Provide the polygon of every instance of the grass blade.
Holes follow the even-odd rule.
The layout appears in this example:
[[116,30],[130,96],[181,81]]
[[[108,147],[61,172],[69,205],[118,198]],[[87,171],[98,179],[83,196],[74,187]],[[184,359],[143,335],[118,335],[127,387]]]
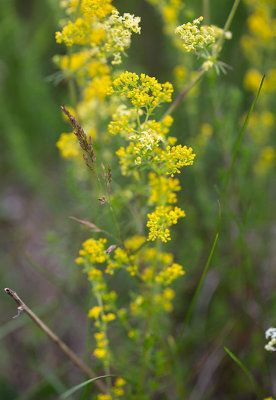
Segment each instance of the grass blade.
[[238,137],[237,141],[235,145],[230,166],[227,172],[226,173],[224,187],[223,194],[225,195],[226,191],[229,181],[230,176],[232,172],[234,164],[236,160],[239,150],[243,137],[244,133],[246,129],[250,118],[261,91],[265,77],[265,75],[263,75],[257,94],[253,102],[247,115],[241,130]]
[[87,380],[75,386],[63,393],[60,397],[62,400],[67,398],[78,390],[91,383],[97,380],[114,376],[115,375],[103,375],[105,376],[101,376]]
[[199,282],[196,289],[186,315],[184,327],[188,324],[191,318],[195,304],[197,299],[204,280],[206,274],[210,265],[216,246],[219,235],[220,228],[221,222],[221,210],[219,201],[218,200],[219,208],[219,217],[216,232],[208,259],[206,263],[202,274]]
[[262,394],[252,374],[251,373],[243,363],[226,347],[224,347],[224,349],[227,353],[233,360],[243,371],[246,375],[250,382],[254,390],[258,396],[259,398],[263,398]]

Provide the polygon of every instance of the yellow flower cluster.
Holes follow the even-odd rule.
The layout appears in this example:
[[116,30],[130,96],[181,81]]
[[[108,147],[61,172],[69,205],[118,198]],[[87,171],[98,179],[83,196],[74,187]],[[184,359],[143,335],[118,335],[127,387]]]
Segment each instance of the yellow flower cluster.
[[276,150],[274,147],[270,146],[265,146],[261,151],[257,160],[254,166],[254,169],[256,173],[260,175],[264,174],[269,170],[276,166]]
[[140,33],[140,26],[139,28],[140,17],[136,17],[128,13],[124,13],[124,15],[120,16],[118,10],[113,10],[110,18],[105,21],[104,27],[106,35],[106,41],[104,45],[104,53],[112,55],[113,59],[112,64],[121,64],[121,54],[126,48],[130,46],[131,38],[132,33]]
[[168,267],[163,270],[155,277],[155,281],[164,285],[168,285],[178,278],[180,276],[185,274],[185,273],[182,266],[178,264],[174,263],[172,265]]
[[[63,28],[62,32],[56,32],[56,40],[58,44],[63,42],[70,47],[74,44],[81,45],[89,45],[92,41],[96,44],[99,44],[105,38],[105,33],[103,29],[95,30],[88,21],[82,18],[77,18],[74,22],[68,21],[67,25]],[[95,37],[92,36],[96,33]],[[96,39],[96,43],[95,42]]]
[[171,302],[175,295],[174,291],[170,288],[166,288],[162,293],[163,294],[159,294],[155,295],[154,300],[155,304],[159,306],[167,312],[171,312],[173,310],[173,306]]
[[158,206],[153,213],[148,213],[148,219],[147,226],[149,230],[148,240],[153,241],[157,239],[161,239],[165,243],[171,239],[170,232],[168,228],[172,225],[177,223],[178,219],[185,216],[185,212],[178,207],[164,206]]
[[[257,92],[260,85],[262,78],[262,74],[256,69],[252,68],[248,70],[247,69],[244,79],[244,87],[249,91],[251,91],[255,93]],[[275,69],[269,70],[265,79],[262,90],[265,92],[269,92],[272,93],[275,91],[276,87],[276,67]]]
[[[80,2],[72,0],[62,2],[67,9],[68,18],[61,31],[56,33],[56,42],[65,44],[70,47],[77,45],[77,51],[72,50],[69,55],[55,56],[54,61],[62,70],[62,75],[70,79],[74,78],[80,89],[80,99],[75,110],[78,117],[86,134],[95,138],[98,128],[110,113],[109,101],[106,101],[106,95],[111,83],[111,69],[110,64],[117,64],[121,62],[121,55],[130,44],[132,33],[140,33],[139,18],[127,13],[120,16],[110,0],[84,0]],[[70,137],[62,136],[58,144],[62,156],[73,159],[77,159],[78,143],[71,142],[71,147],[67,146],[65,142],[69,143]]]
[[106,96],[111,84],[111,79],[110,75],[103,75],[100,77],[96,77],[91,81],[89,83],[85,89],[84,92],[84,99],[87,101],[94,99],[98,97],[99,99],[103,100]]
[[214,26],[202,26],[198,29],[198,25],[202,22],[203,18],[202,16],[192,21],[177,27],[175,30],[176,34],[180,35],[180,38],[184,41],[183,45],[184,49],[188,52],[195,51],[199,49],[204,49],[211,44],[215,42],[219,32]]
[[98,394],[97,396],[97,400],[113,400],[112,395],[108,394]]
[[124,105],[118,108],[115,114],[112,115],[112,120],[109,124],[108,126],[108,130],[111,135],[114,135],[119,134],[124,137],[124,136],[128,138],[130,134],[134,132],[135,131],[136,123],[136,111],[133,109],[128,110]]
[[126,381],[122,378],[117,378],[114,385],[112,389],[112,391],[116,397],[119,397],[124,395],[124,388],[122,388],[126,385]]
[[[153,132],[143,131],[139,134],[133,134],[128,138],[133,140],[127,148],[121,147],[116,153],[120,159],[120,163],[122,167],[122,174],[125,175],[129,174],[134,170],[135,166],[144,165],[149,165],[156,166],[161,174],[171,175],[172,177],[176,173],[180,173],[180,169],[184,166],[192,165],[195,157],[192,148],[180,145],[174,146],[166,146],[164,151],[160,146],[160,144],[165,143],[165,137],[162,135],[157,135]],[[174,143],[174,138],[168,138],[168,141],[172,139]]]
[[138,109],[145,107],[150,115],[154,108],[164,102],[171,102],[171,97],[173,90],[172,85],[168,82],[160,84],[155,77],[150,77],[145,74],[141,74],[140,77],[135,73],[127,72],[122,73],[118,78],[114,80],[113,85],[109,93],[110,94],[117,93],[130,99],[132,104]]
[[163,175],[159,176],[152,172],[149,175],[150,197],[150,201],[157,204],[162,205],[169,204],[173,204],[177,202],[176,192],[181,190],[180,183],[178,179],[174,179],[162,176]]
[[156,157],[156,161],[160,162],[164,162],[164,167],[165,173],[173,176],[176,173],[180,173],[180,169],[184,166],[192,165],[194,160],[195,156],[191,147],[188,148],[187,146],[178,145],[176,146],[167,146],[166,150],[161,152]]
[[105,252],[105,244],[107,240],[103,238],[96,240],[92,238],[90,238],[83,243],[83,247],[79,252],[80,257],[75,261],[79,264],[84,264],[86,259],[91,263],[93,264],[98,263],[104,263],[109,257]]
[[90,20],[96,17],[100,19],[104,18],[114,10],[114,6],[111,4],[113,0],[82,0],[81,3],[81,11],[87,20]]
[[57,143],[56,144],[61,153],[61,155],[65,158],[77,158],[77,159],[81,157],[81,152],[78,143],[78,141],[74,133],[68,133],[70,134],[62,133]]
[[171,26],[175,27],[176,26],[178,22],[178,18],[180,13],[183,8],[184,4],[181,0],[148,0],[149,4],[150,3],[157,8],[161,15],[164,21],[164,27],[168,32]]

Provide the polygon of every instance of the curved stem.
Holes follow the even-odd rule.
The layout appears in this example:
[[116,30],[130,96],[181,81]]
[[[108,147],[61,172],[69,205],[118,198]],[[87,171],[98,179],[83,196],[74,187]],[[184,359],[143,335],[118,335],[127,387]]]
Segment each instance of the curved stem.
[[[14,318],[19,316],[24,310],[29,316],[46,334],[63,352],[68,358],[88,376],[91,378],[95,378],[96,376],[90,368],[70,349],[51,329],[26,305],[20,298],[15,291],[8,288],[4,288],[5,292],[11,296],[15,300],[18,305],[18,314]],[[98,386],[100,390],[106,393],[107,391],[106,385],[99,381],[95,381],[96,385]]]
[[225,40],[225,35],[224,35],[229,29],[236,11],[238,6],[240,2],[240,0],[235,0],[231,10],[224,26],[223,30],[223,34],[221,35],[215,48],[215,51],[213,55],[216,59],[217,58],[222,48],[224,40]]
[[[162,120],[168,115],[170,115],[182,100],[184,97],[190,90],[202,77],[207,71],[201,66],[198,70],[198,72],[194,79],[189,83],[186,87],[174,101],[172,104],[165,113],[161,119]],[[213,57],[216,61],[218,57],[221,51],[225,37],[224,33],[225,34],[229,29],[234,16],[240,1],[241,0],[235,0],[231,10],[224,26],[223,31],[214,49]]]
[[206,71],[201,67],[200,67],[197,74],[194,79],[190,82],[180,94],[174,101],[165,113],[161,119],[162,120],[168,115],[170,115],[179,104],[192,87],[199,81]]

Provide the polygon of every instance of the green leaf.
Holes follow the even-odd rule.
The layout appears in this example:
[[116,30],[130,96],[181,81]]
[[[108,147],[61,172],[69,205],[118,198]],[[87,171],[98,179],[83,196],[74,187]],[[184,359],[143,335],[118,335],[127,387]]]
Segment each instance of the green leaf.
[[254,109],[256,103],[261,91],[265,77],[265,75],[263,75],[257,94],[253,102],[247,115],[241,130],[238,136],[234,149],[230,166],[226,173],[224,185],[223,195],[226,195],[226,191],[229,181],[230,176],[234,166],[235,161],[237,157],[244,133],[247,127],[249,120]]
[[224,347],[224,349],[231,358],[235,361],[237,365],[241,368],[248,378],[254,390],[258,396],[259,398],[263,398],[262,394],[252,374],[251,373],[243,363],[226,347]]
[[110,377],[112,377],[115,375],[103,375],[105,376],[101,376],[90,379],[83,382],[75,386],[63,393],[60,397],[60,399],[65,399],[67,398],[75,392],[85,386],[97,380]]

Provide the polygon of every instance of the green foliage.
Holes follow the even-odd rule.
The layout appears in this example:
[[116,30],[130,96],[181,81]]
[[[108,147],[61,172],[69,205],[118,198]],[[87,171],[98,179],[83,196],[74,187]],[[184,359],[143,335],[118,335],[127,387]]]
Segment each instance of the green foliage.
[[[65,14],[56,1],[22,3],[13,0],[0,3],[1,25],[0,100],[1,142],[5,150],[0,162],[3,194],[0,206],[0,224],[3,229],[0,278],[4,285],[14,286],[30,306],[42,305],[37,312],[95,371],[96,376],[116,374],[106,380],[109,395],[102,393],[58,353],[40,330],[24,317],[10,321],[15,309],[3,296],[0,337],[5,342],[0,363],[4,373],[0,383],[0,398],[53,400],[78,382],[83,382],[71,398],[104,400],[117,399],[234,399],[246,400],[255,396],[256,386],[269,397],[274,395],[271,374],[274,354],[265,353],[265,330],[273,325],[276,307],[273,236],[275,228],[273,174],[275,170],[275,138],[272,134],[275,124],[275,34],[273,26],[275,6],[269,1],[244,1],[239,4],[231,25],[232,40],[228,40],[222,29],[234,2],[198,1],[191,4],[170,0],[126,1],[114,2],[120,13],[129,12],[122,22],[117,14],[110,20],[109,1],[97,23],[103,24],[109,17],[105,43],[94,30],[89,47],[78,36],[73,47],[58,46],[54,40],[55,30],[63,33],[56,38],[68,44],[65,27],[70,19],[74,22],[74,13]],[[178,162],[184,153],[172,154],[175,139],[186,150],[192,148],[196,156],[193,167],[182,168],[180,175],[167,161],[170,157]],[[202,13],[204,17],[202,25],[215,26],[195,33],[196,54],[183,52],[186,31]],[[59,108],[64,103],[73,119],[73,127],[63,121]],[[116,35],[110,35],[116,27],[124,37],[123,52],[117,49]],[[170,101],[170,86],[158,83],[171,81],[175,89],[172,109],[165,102]],[[76,12],[94,18],[85,7],[90,1],[84,0]],[[186,215],[175,224],[168,217],[172,211],[180,217],[183,208]],[[254,383],[252,389],[238,367],[243,369]],[[217,199],[221,204],[220,227],[215,227],[218,216]],[[141,16],[141,32],[138,36],[138,20],[130,18],[132,14]],[[175,35],[176,26],[181,26],[181,39]],[[223,348],[226,344],[233,352],[226,350],[232,359],[226,357]],[[55,142],[66,161],[59,160]],[[174,123],[163,118],[173,112]],[[215,34],[208,43],[207,33]],[[174,102],[182,92],[181,101]],[[82,49],[93,52],[81,54]]]

